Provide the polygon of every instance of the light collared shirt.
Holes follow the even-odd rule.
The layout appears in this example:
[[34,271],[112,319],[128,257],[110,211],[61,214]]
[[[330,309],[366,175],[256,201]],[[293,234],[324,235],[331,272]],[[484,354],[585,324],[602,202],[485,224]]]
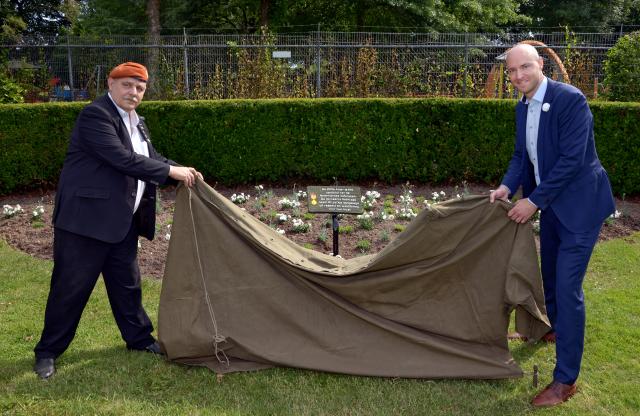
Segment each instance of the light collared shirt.
[[[149,157],[148,145],[140,133],[139,129],[137,127],[140,122],[140,120],[135,110],[133,110],[129,113],[124,110],[117,105],[109,92],[108,95],[116,107],[128,131],[132,146],[135,153]],[[135,213],[139,206],[146,185],[144,181],[138,180],[137,183],[137,189],[133,212]]]
[[530,100],[526,99],[525,103],[527,104],[526,135],[526,147],[529,158],[534,167],[535,181],[538,186],[540,183],[539,162],[537,149],[539,124],[544,98],[547,88],[548,82],[546,77],[544,77],[534,95]]

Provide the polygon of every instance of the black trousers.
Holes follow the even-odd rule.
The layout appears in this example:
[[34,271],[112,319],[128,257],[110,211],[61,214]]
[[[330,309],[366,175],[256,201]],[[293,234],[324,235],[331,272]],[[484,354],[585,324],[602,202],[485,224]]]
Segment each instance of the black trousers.
[[44,328],[39,342],[34,349],[36,358],[56,358],[66,350],[74,337],[83,311],[101,272],[102,273],[112,311],[121,334],[128,348],[142,349],[155,341],[151,334],[153,326],[141,303],[140,274],[137,261],[137,248],[138,236],[135,218],[125,240],[118,243],[108,243],[59,229],[54,229],[54,263],[48,300],[46,306]]

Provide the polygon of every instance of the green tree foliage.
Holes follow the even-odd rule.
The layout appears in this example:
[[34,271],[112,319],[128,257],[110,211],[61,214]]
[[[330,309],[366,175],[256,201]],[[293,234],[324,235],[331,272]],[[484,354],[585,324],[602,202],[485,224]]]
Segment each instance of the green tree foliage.
[[81,0],[77,17],[71,28],[71,32],[76,35],[83,35],[95,33],[100,34],[143,34],[147,29],[147,18],[145,13],[147,4],[147,0]]
[[24,100],[23,96],[24,90],[20,86],[4,75],[0,74],[0,104],[7,104],[22,103]]
[[26,29],[26,25],[23,19],[18,16],[8,0],[0,0],[0,40],[11,42],[17,40],[22,32]]
[[605,76],[604,83],[606,90],[605,94],[608,99],[616,101],[640,101],[640,32],[634,32],[619,39],[615,45],[608,52],[604,67],[605,71]]
[[[51,36],[60,33],[62,28],[69,26],[70,22],[66,18],[62,10],[65,3],[71,2],[74,0],[0,0],[0,18],[3,32],[5,32],[5,25],[12,30],[18,30],[26,34],[33,36]],[[21,27],[16,18],[18,18],[26,25]]]
[[636,26],[640,25],[640,0],[630,0],[632,1],[627,0],[629,3],[628,13],[625,17],[624,21],[622,23],[625,25],[634,25]]
[[[523,0],[314,0],[224,0],[213,2],[206,0],[194,0],[187,2],[180,0],[159,0],[161,26],[165,33],[176,33],[176,29],[185,27],[193,31],[211,32],[232,30],[247,33],[260,33],[260,26],[269,26],[272,31],[307,31],[319,25],[324,30],[376,30],[405,31],[409,28],[425,31],[494,31],[504,27],[520,24],[525,25],[531,21],[518,11]],[[78,20],[78,31],[103,33],[106,29],[111,33],[139,33],[148,26],[145,10],[149,0],[83,0],[82,13]]]
[[[557,1],[535,0],[529,0],[522,5],[522,12],[532,18],[534,26],[539,27],[590,27],[594,30],[608,30],[622,23],[628,24],[640,24],[637,19],[640,1],[636,0],[593,0],[589,1],[579,0],[561,0]],[[637,20],[633,23],[634,12]]]
[[382,28],[386,30],[406,30],[406,28],[421,29],[425,31],[493,31],[510,24],[528,24],[528,18],[518,13],[520,1],[510,0],[506,1],[486,0],[423,0],[411,1],[377,0],[331,1],[325,0],[277,2],[274,8],[279,13],[271,19],[276,26],[297,25],[302,24],[307,25],[320,23],[323,28],[331,30],[354,29],[364,30]]
[[[213,2],[206,0],[195,0],[188,2],[177,0],[163,0],[162,11],[164,27],[182,27],[198,29],[208,32],[222,30],[233,30],[247,33],[257,31],[261,23],[261,0],[224,0]],[[268,0],[265,4],[268,16],[271,4]]]
[[[12,43],[17,41],[20,37],[21,33],[26,29],[26,25],[22,18],[18,16],[15,10],[8,0],[0,0],[0,42]],[[20,103],[24,101],[23,95],[24,91],[19,85],[10,79],[8,68],[8,49],[3,47],[0,51],[0,104],[13,103]]]

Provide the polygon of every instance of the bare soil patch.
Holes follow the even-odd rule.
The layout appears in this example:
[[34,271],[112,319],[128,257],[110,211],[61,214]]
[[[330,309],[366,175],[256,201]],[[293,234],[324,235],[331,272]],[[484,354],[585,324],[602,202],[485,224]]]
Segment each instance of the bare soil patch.
[[[292,200],[296,191],[306,191],[306,186],[296,185],[287,186],[263,184],[262,198],[258,200],[258,191],[251,185],[230,187],[216,186],[216,190],[228,198],[243,193],[251,196],[241,207],[270,226],[284,230],[287,237],[302,246],[326,253],[332,253],[331,215],[327,214],[308,215],[306,198],[299,198],[300,205],[298,209],[283,209],[278,202],[285,197]],[[0,206],[9,205],[13,207],[19,204],[24,212],[9,218],[0,217],[0,237],[17,249],[38,258],[51,259],[53,247],[53,229],[51,223],[55,194],[52,190],[0,196]],[[343,215],[339,223],[344,232],[339,234],[339,254],[344,258],[352,258],[356,256],[378,252],[397,236],[410,220],[396,218],[392,220],[372,220],[372,229],[364,229],[354,215]],[[169,241],[175,200],[175,187],[160,189],[156,237],[152,242],[140,237],[139,262],[142,275],[157,278],[162,278]],[[601,231],[600,240],[624,237],[640,230],[640,195],[617,201],[617,208],[622,214],[619,218],[608,220]],[[473,184],[465,186],[447,186],[413,185],[409,187],[412,192],[414,211],[425,208],[423,200],[432,201],[433,192],[444,192],[446,196],[440,198],[448,199],[464,192],[476,194],[489,194],[489,185]],[[372,209],[375,218],[385,207],[390,214],[403,207],[399,197],[406,192],[407,186],[372,183],[360,183],[362,194],[369,190],[378,192],[380,196]],[[296,216],[311,226],[309,232],[294,232],[292,221]],[[39,204],[45,209],[41,220],[33,221],[32,214]],[[293,217],[282,223],[278,222],[277,214],[285,214]]]

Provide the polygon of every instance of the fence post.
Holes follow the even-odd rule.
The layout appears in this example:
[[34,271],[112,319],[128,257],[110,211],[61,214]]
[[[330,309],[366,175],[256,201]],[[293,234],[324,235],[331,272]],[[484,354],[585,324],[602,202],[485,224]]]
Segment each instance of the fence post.
[[184,61],[184,72],[185,90],[185,94],[187,99],[188,99],[190,94],[189,83],[189,75],[188,58],[187,41],[186,28],[183,27],[183,43],[184,47],[183,51]]
[[320,37],[320,23],[318,23],[316,41],[317,46],[316,57],[316,98],[320,98],[322,96],[321,91],[321,76],[320,72],[321,68],[321,60]]
[[71,50],[69,36],[67,33],[67,52],[68,64],[69,82],[69,86],[71,90],[71,95],[72,101],[74,98],[74,85],[73,74],[72,61]]
[[463,79],[463,98],[466,98],[467,94],[467,79],[466,81],[468,62],[468,47],[469,43],[468,38],[468,32],[465,32],[464,54],[464,58]]
[[101,65],[97,65],[96,71],[97,69],[96,84],[96,96],[97,98],[100,92],[100,88],[101,72]]

